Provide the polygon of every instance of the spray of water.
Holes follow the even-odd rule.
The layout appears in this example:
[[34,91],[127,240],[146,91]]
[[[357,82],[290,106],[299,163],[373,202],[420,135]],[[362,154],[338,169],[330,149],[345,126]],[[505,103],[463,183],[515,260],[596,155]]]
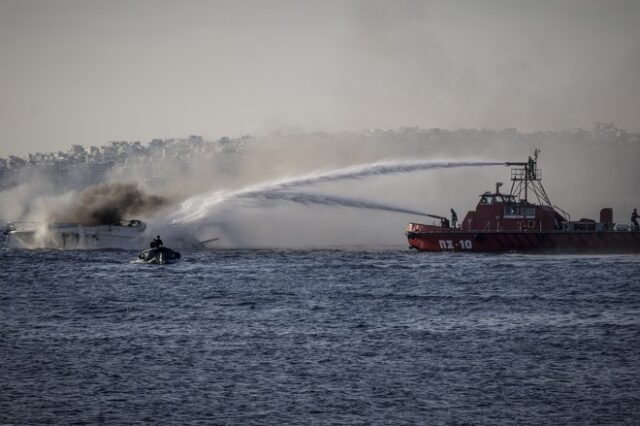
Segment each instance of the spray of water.
[[489,166],[501,165],[505,163],[495,162],[438,162],[392,161],[390,162],[380,162],[371,164],[359,165],[337,170],[326,172],[314,173],[309,175],[278,182],[274,186],[274,190],[295,188],[304,186],[337,181],[363,178],[367,177],[407,173],[432,169]]
[[260,205],[265,201],[271,201],[275,202],[284,201],[307,206],[318,205],[323,206],[346,207],[351,208],[393,212],[428,217],[434,217],[434,215],[409,209],[355,198],[351,198],[320,194],[297,192],[272,191],[264,193],[256,194],[251,197],[253,201]]
[[301,204],[320,204],[401,212],[422,215],[426,214],[392,206],[360,200],[312,194],[304,194],[284,191],[302,187],[337,181],[359,179],[367,177],[397,174],[436,169],[468,167],[495,166],[504,163],[492,162],[459,162],[443,161],[439,162],[429,161],[391,161],[387,162],[361,165],[330,171],[322,171],[302,176],[275,181],[248,187],[233,192],[219,191],[191,198],[182,203],[179,209],[170,216],[170,223],[174,225],[185,225],[205,221],[209,224],[217,208],[229,201],[247,199],[272,201],[278,199],[284,200]]

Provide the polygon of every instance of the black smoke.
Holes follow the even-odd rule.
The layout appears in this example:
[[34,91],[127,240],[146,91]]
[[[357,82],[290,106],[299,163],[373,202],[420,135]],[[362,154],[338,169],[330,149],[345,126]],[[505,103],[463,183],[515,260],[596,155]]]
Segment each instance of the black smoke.
[[82,191],[72,198],[66,205],[58,206],[55,212],[50,212],[48,219],[49,222],[77,223],[87,226],[108,225],[122,220],[136,217],[140,215],[150,214],[167,204],[167,199],[161,196],[147,194],[134,183],[107,183],[92,186]]

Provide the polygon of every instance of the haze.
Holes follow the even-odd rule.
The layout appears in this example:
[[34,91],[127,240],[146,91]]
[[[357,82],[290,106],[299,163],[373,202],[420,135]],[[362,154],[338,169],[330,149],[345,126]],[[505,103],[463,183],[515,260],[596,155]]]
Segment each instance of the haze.
[[100,145],[110,140],[143,140],[199,134],[211,139],[226,135],[267,134],[273,131],[335,131],[408,126],[451,128],[517,128],[524,131],[569,129],[598,120],[637,132],[640,94],[640,2],[620,0],[498,1],[180,1],[44,1],[0,0],[0,156],[69,149],[72,144]]

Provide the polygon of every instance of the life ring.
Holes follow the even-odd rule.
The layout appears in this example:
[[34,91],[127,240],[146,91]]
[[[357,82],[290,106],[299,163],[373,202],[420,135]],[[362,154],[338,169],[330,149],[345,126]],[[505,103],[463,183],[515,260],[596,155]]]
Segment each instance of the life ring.
[[527,228],[530,229],[535,229],[536,226],[536,222],[533,220],[529,220],[527,223]]
[[479,233],[478,233],[474,235],[474,239],[477,241],[482,241],[484,239],[484,235]]

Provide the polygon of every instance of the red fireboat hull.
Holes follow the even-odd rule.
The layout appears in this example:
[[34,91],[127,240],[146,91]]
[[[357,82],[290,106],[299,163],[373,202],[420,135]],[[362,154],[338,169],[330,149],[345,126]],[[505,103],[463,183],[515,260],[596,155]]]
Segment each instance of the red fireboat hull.
[[610,253],[640,252],[640,232],[636,231],[619,232],[615,231],[603,231],[599,232],[583,231],[465,231],[457,229],[443,230],[442,231],[428,232],[407,231],[408,241],[411,247],[421,251],[435,252],[450,251],[483,252],[533,251],[568,252],[587,252]]

